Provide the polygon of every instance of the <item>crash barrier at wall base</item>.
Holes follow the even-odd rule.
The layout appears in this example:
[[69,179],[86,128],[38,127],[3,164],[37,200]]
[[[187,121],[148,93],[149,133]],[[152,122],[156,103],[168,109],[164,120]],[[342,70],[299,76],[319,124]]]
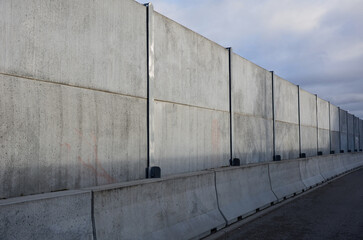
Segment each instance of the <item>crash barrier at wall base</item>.
[[13,240],[22,239],[57,239],[61,240],[66,239],[92,239],[91,202],[91,191],[78,191],[70,190],[60,192],[40,194],[22,197],[13,198],[5,200],[0,200],[0,239],[9,239]]
[[339,175],[340,174],[345,172],[347,170],[346,169],[343,164],[343,160],[344,156],[343,157],[340,153],[339,155],[330,155],[323,157],[319,161],[319,166],[321,175],[327,180],[328,180]]
[[214,171],[204,171],[191,174],[187,174],[158,180],[145,180],[132,183],[118,184],[109,186],[94,188],[94,215],[97,239],[187,239],[209,235],[212,229],[219,229],[225,226],[225,220],[218,209],[214,175]]
[[317,158],[308,158],[299,161],[299,165],[301,177],[302,181],[307,188],[310,188],[324,182],[325,179],[323,177],[320,173],[319,166],[319,159]]
[[232,223],[265,207],[276,201],[277,199],[271,189],[270,181],[268,171],[268,164],[254,164],[254,165],[232,168],[223,168],[215,171],[216,177],[216,186],[220,208],[227,220],[228,224]]
[[285,198],[290,197],[305,190],[307,188],[302,181],[301,178],[299,163],[299,160],[290,160],[286,161],[274,162],[269,164],[269,171],[271,183],[272,190],[276,195],[279,200]]
[[363,153],[351,153],[265,163],[236,167],[219,168],[212,170],[180,175],[171,176],[166,178],[142,180],[119,184],[115,184],[91,188],[78,191],[66,191],[50,193],[0,200],[0,239],[157,239],[196,239],[207,235],[221,228],[245,217],[279,200],[295,195],[310,187],[322,182],[323,177],[328,179],[363,165]]

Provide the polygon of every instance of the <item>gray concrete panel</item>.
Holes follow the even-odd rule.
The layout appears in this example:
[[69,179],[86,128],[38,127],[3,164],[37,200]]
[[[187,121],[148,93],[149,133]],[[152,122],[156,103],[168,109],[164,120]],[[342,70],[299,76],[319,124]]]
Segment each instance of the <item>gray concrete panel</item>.
[[0,1],[0,8],[2,12],[0,20],[0,53],[0,72],[89,88],[98,89],[130,95],[146,97],[146,11],[144,6],[132,0],[96,0],[92,1],[82,0],[75,1],[71,0],[60,1],[40,0],[30,0],[25,2],[20,0],[12,0],[8,1]]
[[153,96],[155,99],[221,110],[229,111],[229,69],[228,50],[196,33],[188,29],[156,12],[154,13],[155,65],[155,73],[154,92]]
[[84,239],[86,240],[93,239],[91,215],[91,191],[67,191],[63,192],[42,194],[31,196],[21,197],[4,200],[0,200],[0,239],[8,240],[29,239],[57,239],[61,240],[72,239]]
[[214,172],[209,171],[195,173],[182,175],[164,179],[154,180],[143,180],[129,183],[112,185],[105,187],[92,188],[94,192],[94,215],[97,239],[189,239],[202,237],[210,233],[211,229],[215,228],[219,229],[225,225],[225,221],[218,209],[215,187],[215,177]]
[[299,162],[299,163],[301,178],[303,182],[306,187],[312,187],[323,182],[324,180],[323,176],[320,174],[319,163],[319,158],[315,157],[315,158],[304,159],[300,161]]
[[317,131],[316,127],[313,127],[301,126],[301,148],[302,146],[301,152],[306,154],[307,157],[316,156],[317,154]]
[[318,106],[318,125],[319,129],[322,129],[329,130],[329,102],[326,101],[321,99],[318,96],[317,100]]
[[338,132],[340,131],[339,124],[339,111],[338,107],[334,106],[335,105],[330,104],[330,130],[333,131]]
[[319,140],[319,147],[318,151],[321,151],[324,155],[326,154],[330,154],[330,135],[329,130],[319,128],[319,134],[318,132]]
[[138,98],[124,96],[62,85],[0,75],[0,145],[2,149],[0,153],[0,198],[4,198],[65,189],[72,189],[138,179],[145,177],[147,144],[146,139],[146,100]]
[[348,148],[347,142],[347,112],[343,110],[340,110],[340,134],[341,150],[344,150],[344,152],[347,152]]
[[242,164],[246,164],[271,161],[273,156],[273,124],[272,120],[245,115],[236,113],[233,115],[234,121],[234,129],[233,133],[234,145],[234,152],[233,157],[239,158]]
[[336,153],[339,153],[340,151],[340,149],[339,132],[333,131],[331,133],[331,145],[332,149],[330,149]]
[[353,131],[354,137],[354,150],[357,151],[359,150],[359,128],[358,126],[359,122],[359,118],[355,117],[354,118],[354,133]]
[[348,113],[348,150],[354,151],[354,141],[355,143],[354,134],[354,126],[353,115]]
[[359,125],[360,123],[359,127],[360,133],[360,149],[363,149],[363,120],[359,120]]
[[283,79],[276,75],[274,75],[274,86],[275,108],[275,119],[279,121],[290,123],[298,124],[298,90],[297,86]]
[[238,217],[245,217],[253,213],[255,213],[256,209],[262,208],[271,205],[269,204],[278,200],[271,190],[271,188],[268,171],[268,164],[251,165],[240,167],[222,168],[215,171],[216,175],[216,187],[220,209],[225,217],[226,217],[229,224],[238,220]]
[[268,119],[272,119],[272,77],[270,72],[239,56],[233,53],[232,58],[232,104],[234,112],[249,115],[256,117],[262,117]]
[[154,154],[155,158],[154,164],[161,167],[163,176],[173,174],[212,168],[229,165],[229,160],[230,156],[229,147],[230,140],[229,135],[229,113],[222,111],[213,111],[213,110],[155,101],[155,150]]
[[282,160],[283,159],[291,159],[298,158],[299,156],[299,129],[298,125],[294,124],[292,124],[276,121],[275,125],[276,143],[276,155],[281,155]]
[[302,181],[300,171],[299,160],[292,160],[288,161],[274,162],[269,164],[269,171],[272,191],[273,191],[279,200],[283,199],[285,197],[289,197],[296,193],[302,192],[306,187]]
[[316,96],[304,90],[300,89],[300,111],[301,125],[305,126],[314,127],[316,128],[317,124],[316,107]]

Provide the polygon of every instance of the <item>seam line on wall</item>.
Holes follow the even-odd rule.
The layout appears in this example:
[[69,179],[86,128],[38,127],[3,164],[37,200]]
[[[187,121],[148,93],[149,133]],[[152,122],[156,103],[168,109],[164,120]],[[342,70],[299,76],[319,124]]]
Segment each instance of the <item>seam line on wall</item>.
[[115,92],[106,90],[97,89],[80,86],[69,84],[57,82],[54,82],[49,80],[45,80],[29,77],[13,74],[11,74],[0,72],[0,75],[18,78],[20,78],[33,81],[50,84],[59,85],[67,87],[71,87],[76,88],[93,91],[101,92],[111,94],[118,95],[126,97],[141,99],[146,100],[148,99],[145,97],[136,96],[132,95]]
[[217,186],[216,175],[216,171],[213,171],[214,177],[214,183],[216,196],[217,206],[218,209],[224,219],[225,223],[225,227],[226,225],[227,227],[228,223],[227,219],[221,210],[220,207],[218,195]]
[[212,111],[216,111],[225,113],[229,113],[229,111],[216,109],[212,108],[205,107],[193,105],[188,104],[180,103],[175,102],[166,100],[154,99],[155,102],[159,102],[173,104],[177,105],[190,107],[195,108],[208,110]]

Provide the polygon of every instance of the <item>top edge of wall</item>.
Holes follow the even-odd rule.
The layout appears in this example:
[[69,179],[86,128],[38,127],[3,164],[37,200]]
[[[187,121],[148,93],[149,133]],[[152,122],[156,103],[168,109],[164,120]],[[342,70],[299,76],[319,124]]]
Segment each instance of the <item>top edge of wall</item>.
[[234,55],[234,56],[239,58],[245,61],[250,63],[259,68],[268,72],[272,72],[271,71],[264,68],[253,62],[249,60],[244,57],[243,57],[238,54],[234,52],[231,53]]
[[154,10],[154,13],[161,16],[162,17],[167,19],[167,20],[179,25],[180,26],[189,31],[190,31],[195,34],[216,45],[226,50],[227,51],[228,51],[227,47],[225,47],[210,39],[191,29],[172,19]]

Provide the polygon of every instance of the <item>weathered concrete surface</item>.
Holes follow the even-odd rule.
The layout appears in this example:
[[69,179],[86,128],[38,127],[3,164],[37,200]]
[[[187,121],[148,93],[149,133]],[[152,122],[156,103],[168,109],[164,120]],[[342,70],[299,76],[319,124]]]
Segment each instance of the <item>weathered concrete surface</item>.
[[316,100],[316,96],[300,88],[300,110],[301,132],[301,152],[306,154],[307,157],[313,156],[317,156],[317,131]]
[[306,187],[312,187],[323,182],[324,180],[323,176],[320,174],[319,163],[320,157],[313,157],[315,158],[310,158],[301,160],[299,163],[301,177],[302,181]]
[[4,198],[67,189],[74,189],[123,181],[139,179],[145,177],[146,159],[146,99],[136,98],[50,83],[0,75],[0,144],[1,148],[0,155],[0,198]]
[[359,118],[355,117],[354,118],[354,127],[353,131],[354,137],[354,151],[359,151],[360,142],[358,141],[360,140],[359,133]]
[[93,188],[94,194],[94,211],[97,239],[189,239],[203,236],[210,233],[210,229],[224,227],[225,222],[218,209],[215,188],[214,172],[210,171],[192,173],[159,180],[141,180],[137,182],[133,182],[121,184],[117,184],[105,187]]
[[92,239],[91,204],[91,191],[67,191],[63,192],[42,194],[31,196],[21,197],[4,200],[0,200],[0,239],[6,240],[31,239],[57,239],[61,240],[68,239]]
[[229,114],[225,112],[211,110],[166,103],[162,102],[155,102],[155,136],[155,159],[153,163],[161,168],[163,176],[178,173],[195,171],[199,169],[206,169],[229,165]]
[[93,1],[83,0],[76,1],[68,0],[62,2],[45,0],[30,0],[26,2],[19,0],[0,1],[0,53],[0,72],[89,88],[103,90],[141,97],[146,97],[146,11],[144,6],[132,0],[97,0]]
[[319,130],[318,137],[318,151],[320,151],[324,154],[330,154],[330,147],[329,118],[329,104],[327,101],[323,100],[318,97],[317,99],[318,111],[318,126]]
[[272,78],[271,73],[260,67],[250,62],[235,54],[232,54],[231,62],[232,76],[232,93],[233,131],[232,135],[233,139],[233,158],[239,158],[242,164],[249,163],[253,163],[271,161],[273,154],[273,134],[272,111]]
[[276,75],[274,75],[274,86],[275,108],[275,120],[276,118],[275,128],[276,138],[275,136],[276,148],[276,155],[281,155],[281,159],[291,159],[299,157],[299,138],[298,115],[298,88],[293,84],[283,79]]
[[359,125],[360,139],[360,146],[359,150],[363,149],[363,120],[360,120],[359,118]]
[[335,106],[331,104],[330,107],[330,117],[331,143],[331,150],[335,152],[335,153],[339,153],[340,152],[339,133],[339,111],[338,107]]
[[340,110],[340,131],[341,149],[345,152],[349,151],[348,150],[347,132],[347,112],[343,110]]
[[355,183],[363,181],[363,170],[359,170],[322,187],[291,202],[262,217],[250,222],[218,239],[238,240],[242,239],[247,240],[266,239],[264,240],[287,239],[307,239],[311,240],[332,239],[361,239],[363,232],[362,224],[363,208],[363,203],[362,199],[363,189],[360,184]]
[[256,165],[252,164],[247,166],[239,167],[222,168],[215,171],[216,175],[216,191],[217,189],[219,207],[223,214],[227,219],[229,224],[235,222],[240,216],[244,217],[256,211],[256,209],[269,205],[277,200],[276,196],[272,193],[268,172],[268,164]]
[[272,190],[280,201],[282,199],[285,197],[289,197],[296,193],[303,191],[306,187],[302,181],[300,171],[299,160],[288,160],[284,161],[276,162],[269,164],[269,171]]
[[154,142],[151,142],[151,165],[157,165],[161,167],[163,175],[167,175],[189,171],[195,171],[211,167],[217,167],[227,165],[230,157],[229,144],[229,72],[228,50],[154,11],[154,21],[155,57],[154,62],[155,74],[152,97],[156,100],[152,102],[155,111],[152,115],[153,124],[151,128],[154,135]]

